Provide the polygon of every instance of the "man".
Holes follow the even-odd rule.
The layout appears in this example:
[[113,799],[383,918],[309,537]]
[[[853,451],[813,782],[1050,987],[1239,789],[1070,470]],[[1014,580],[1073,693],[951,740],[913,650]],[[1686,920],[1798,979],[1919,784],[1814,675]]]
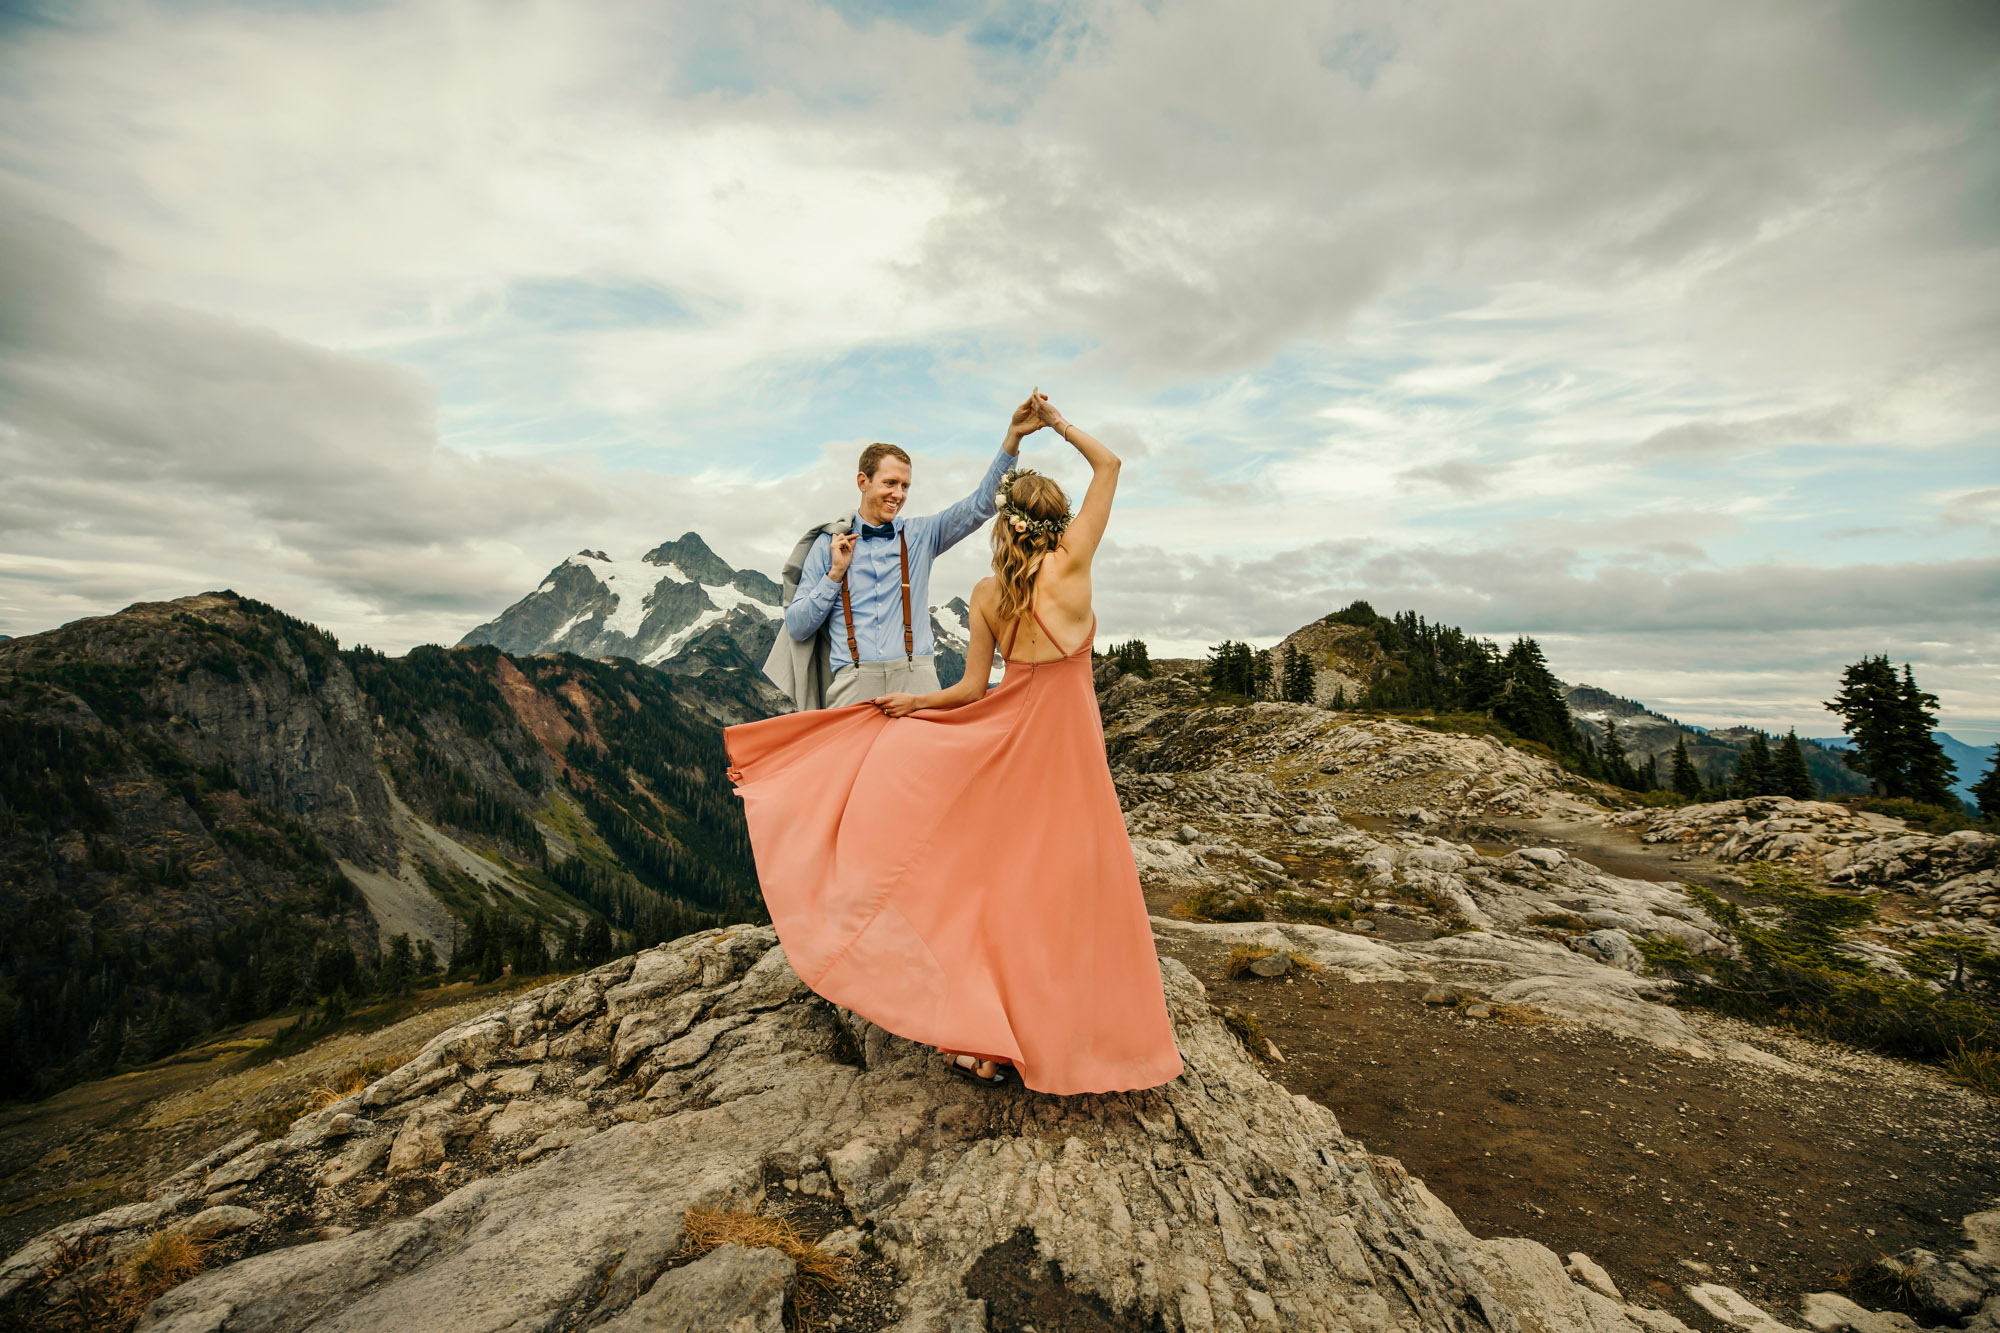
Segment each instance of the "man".
[[995,494],[1005,474],[1014,466],[1024,434],[1037,419],[1032,401],[1017,408],[1002,446],[983,478],[966,497],[939,513],[909,518],[902,516],[912,477],[910,455],[892,444],[871,444],[860,456],[857,481],[861,502],[846,533],[820,532],[805,557],[796,592],[785,611],[786,632],[795,643],[808,644],[824,629],[830,633],[832,676],[822,706],[837,707],[895,692],[928,693],[941,688],[935,669],[928,600],[928,580],[933,561],[996,514]]

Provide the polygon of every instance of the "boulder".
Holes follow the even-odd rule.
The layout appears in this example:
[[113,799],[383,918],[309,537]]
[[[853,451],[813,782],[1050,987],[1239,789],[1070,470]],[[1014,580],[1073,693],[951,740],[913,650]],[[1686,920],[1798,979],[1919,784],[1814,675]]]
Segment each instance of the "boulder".
[[621,1315],[600,1326],[602,1333],[784,1333],[783,1309],[797,1289],[797,1269],[792,1260],[774,1248],[745,1249],[731,1244],[718,1247],[694,1262],[665,1273]]

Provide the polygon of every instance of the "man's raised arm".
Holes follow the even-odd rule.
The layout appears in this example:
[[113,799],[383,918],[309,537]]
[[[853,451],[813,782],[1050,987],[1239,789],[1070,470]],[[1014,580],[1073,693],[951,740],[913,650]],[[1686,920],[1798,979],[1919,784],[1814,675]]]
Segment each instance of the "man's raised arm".
[[995,457],[983,478],[966,497],[923,521],[934,528],[934,552],[941,553],[969,535],[996,513],[995,495],[1004,476],[1017,462],[1019,439],[1011,434]]
[[803,642],[812,638],[825,623],[840,595],[840,583],[830,577],[832,539],[823,533],[809,550],[802,567],[798,588],[785,613],[786,631],[796,641]]

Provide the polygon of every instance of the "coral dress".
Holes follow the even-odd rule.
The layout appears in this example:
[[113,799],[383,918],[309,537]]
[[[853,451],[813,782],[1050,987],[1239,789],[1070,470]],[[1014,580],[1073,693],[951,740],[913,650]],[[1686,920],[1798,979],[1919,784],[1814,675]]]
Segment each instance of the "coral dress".
[[1057,1094],[1144,1089],[1172,1080],[1183,1068],[1167,1014],[1158,961],[1131,849],[1106,759],[1088,641],[1058,660],[1040,663],[1008,658],[1003,684],[969,705],[890,719],[871,704],[788,714],[724,730],[770,915],[795,972],[817,993],[904,1038],[1015,1065],[1027,1088]]

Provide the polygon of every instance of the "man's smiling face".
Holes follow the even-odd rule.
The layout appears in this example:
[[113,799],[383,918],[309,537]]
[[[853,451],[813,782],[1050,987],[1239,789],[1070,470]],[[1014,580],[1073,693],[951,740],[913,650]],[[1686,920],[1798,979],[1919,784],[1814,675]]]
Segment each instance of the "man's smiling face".
[[872,478],[864,474],[856,474],[861,496],[860,513],[864,522],[875,526],[890,521],[898,514],[907,497],[911,479],[911,467],[900,459],[891,456],[880,459]]

